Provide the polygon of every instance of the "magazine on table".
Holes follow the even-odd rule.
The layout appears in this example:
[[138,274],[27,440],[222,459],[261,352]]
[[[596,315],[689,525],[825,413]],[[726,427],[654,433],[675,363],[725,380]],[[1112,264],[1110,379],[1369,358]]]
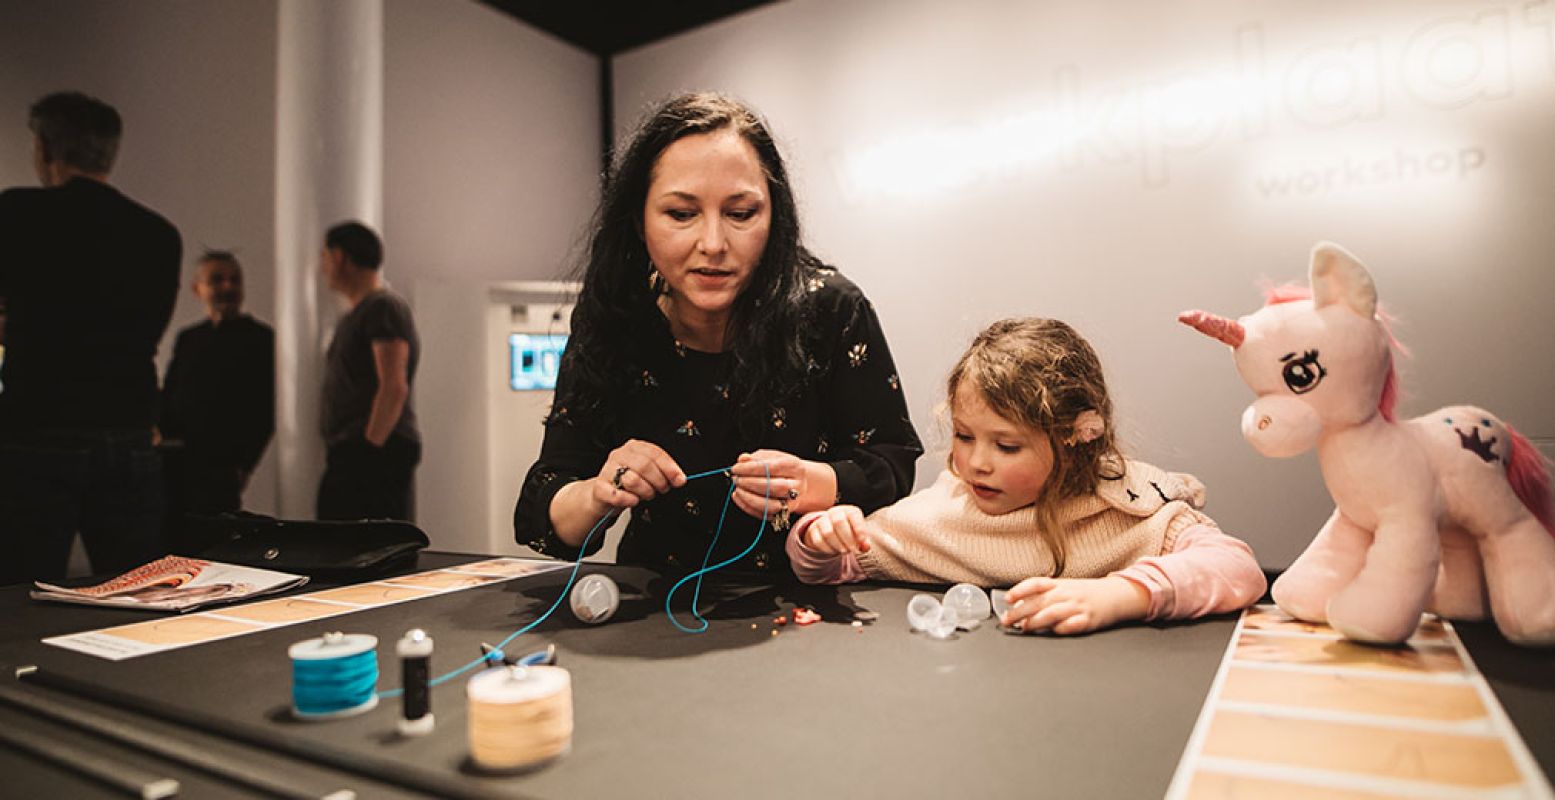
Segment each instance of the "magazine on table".
[[31,596],[36,599],[91,605],[158,610],[186,611],[214,604],[232,602],[295,588],[308,582],[307,576],[178,556],[167,556],[120,575],[106,582],[87,587],[71,588],[36,581]]

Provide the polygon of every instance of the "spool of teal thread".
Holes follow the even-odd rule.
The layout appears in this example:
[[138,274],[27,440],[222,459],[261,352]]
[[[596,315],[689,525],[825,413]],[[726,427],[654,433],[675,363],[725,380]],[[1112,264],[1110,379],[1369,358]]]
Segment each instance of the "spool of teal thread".
[[377,638],[366,634],[347,634],[332,631],[318,638],[295,643],[288,650],[293,669],[293,714],[302,720],[319,720],[346,717],[366,712],[377,705],[378,699],[375,690],[378,679]]

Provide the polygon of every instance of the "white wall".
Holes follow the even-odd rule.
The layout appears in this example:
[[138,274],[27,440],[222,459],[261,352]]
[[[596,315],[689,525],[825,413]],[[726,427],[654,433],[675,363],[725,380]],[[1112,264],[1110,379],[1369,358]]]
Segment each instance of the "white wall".
[[[493,457],[533,462],[539,445],[513,442],[488,420],[488,376],[506,373],[505,349],[489,350],[485,335],[489,284],[520,279],[555,280],[567,269],[595,202],[599,164],[598,61],[592,56],[480,4],[438,0],[388,0],[385,9],[385,203],[386,277],[411,298],[424,348],[414,398],[426,446],[417,479],[418,522],[440,548],[492,552],[497,546],[512,547],[511,511],[519,486],[487,487]],[[506,505],[507,521],[494,523],[489,508]]]
[[[481,324],[461,328],[461,297],[477,297],[477,315],[484,313],[487,285],[498,280],[559,278],[593,207],[599,167],[596,58],[477,3],[440,0],[387,0],[384,13],[386,275],[422,314],[423,360],[415,396],[428,446],[418,477],[419,520],[437,546],[459,546],[467,535],[487,541],[487,503],[470,503],[465,487],[485,483],[488,448],[506,446],[490,439],[480,403],[487,370]],[[146,0],[132,4],[102,0],[0,0],[0,118],[13,120],[0,126],[0,186],[35,184],[25,110],[38,96],[60,89],[79,89],[114,103],[126,120],[126,134],[113,182],[132,196],[163,213],[180,228],[189,254],[204,245],[235,248],[247,267],[249,309],[260,318],[274,320],[277,7],[273,0]],[[245,497],[249,509],[274,513],[277,475],[269,454]],[[175,329],[199,320],[199,304],[185,292],[161,352],[165,363]]]
[[[188,288],[194,256],[205,246],[235,250],[245,266],[248,310],[261,319],[274,320],[274,261],[276,5],[272,0],[161,0],[126,4],[99,0],[0,0],[0,158],[0,187],[37,184],[31,163],[32,139],[26,124],[28,107],[45,93],[67,89],[84,91],[116,106],[124,120],[125,133],[111,182],[127,194],[161,213],[179,228],[184,244],[183,290],[158,357],[164,371],[177,329],[202,320],[203,310]],[[249,509],[273,514],[276,492],[273,444],[254,476],[244,501]]]
[[1174,323],[1176,312],[1196,306],[1236,315],[1256,308],[1258,282],[1303,279],[1308,250],[1319,238],[1339,241],[1367,261],[1414,357],[1403,364],[1406,415],[1465,400],[1491,407],[1549,448],[1555,434],[1555,372],[1543,350],[1555,339],[1555,230],[1548,212],[1555,192],[1555,4],[1549,0],[1434,3],[1242,2],[1156,4],[789,0],[616,58],[616,117],[624,131],[650,102],[681,89],[719,89],[745,98],[769,117],[793,167],[810,245],[864,287],[884,319],[920,432],[938,449],[919,463],[920,485],[940,467],[945,440],[931,413],[950,363],[980,326],[1006,315],[1049,315],[1073,322],[1102,352],[1131,452],[1166,467],[1198,473],[1210,487],[1210,512],[1253,545],[1265,566],[1285,567],[1332,510],[1312,455],[1279,462],[1258,457],[1237,433],[1240,411],[1251,399],[1224,349]]
[[[931,414],[945,370],[975,329],[999,315],[1040,314],[1070,319],[1091,337],[1106,358],[1130,443],[1140,456],[1205,477],[1216,517],[1255,544],[1266,566],[1282,566],[1301,549],[1330,507],[1311,456],[1284,463],[1259,458],[1239,439],[1235,421],[1249,398],[1224,352],[1171,321],[1186,306],[1243,314],[1257,303],[1256,282],[1299,278],[1312,241],[1334,238],[1367,259],[1415,357],[1404,364],[1408,413],[1463,399],[1492,407],[1548,446],[1555,435],[1555,371],[1541,354],[1555,330],[1545,306],[1555,294],[1555,230],[1546,221],[1555,175],[1548,142],[1555,138],[1555,1],[1251,3],[1217,0],[1192,5],[978,2],[788,0],[616,58],[616,118],[625,129],[649,102],[679,88],[719,88],[743,96],[770,116],[792,162],[811,244],[868,290],[886,322],[921,432],[943,447]],[[476,327],[440,322],[454,295],[480,296],[493,281],[560,278],[594,204],[598,81],[593,57],[475,3],[387,0],[385,11],[387,276],[417,304],[426,341],[417,401],[429,443],[420,476],[421,521],[438,543],[490,525],[486,503],[466,502],[467,472],[498,448],[473,410],[489,368]],[[178,224],[190,252],[202,245],[238,248],[248,268],[250,310],[266,319],[273,314],[276,4],[271,0],[0,0],[0,135],[0,185],[33,184],[25,107],[45,92],[75,87],[114,102],[128,125],[115,183]],[[275,472],[267,459],[246,499],[255,510],[273,509]],[[193,297],[181,296],[174,328],[199,319]],[[933,476],[938,453],[920,463],[920,480]],[[1390,174],[1413,159],[1419,175]]]

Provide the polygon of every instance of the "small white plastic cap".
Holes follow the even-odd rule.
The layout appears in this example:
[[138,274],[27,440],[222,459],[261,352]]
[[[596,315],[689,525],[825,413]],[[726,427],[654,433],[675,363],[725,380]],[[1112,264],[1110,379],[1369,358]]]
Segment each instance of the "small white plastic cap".
[[926,631],[941,614],[941,604],[938,599],[928,594],[919,593],[913,596],[909,601],[907,608],[907,615],[910,626],[916,631]]
[[433,639],[420,629],[411,629],[396,643],[396,654],[401,657],[417,657],[430,656],[433,651]]
[[990,594],[991,605],[993,614],[997,617],[1002,617],[1007,610],[1009,609],[1010,605],[1007,599],[1007,590],[999,589],[994,589]]
[[398,732],[404,736],[419,736],[431,733],[435,726],[433,713],[429,713],[415,720],[402,718],[398,720]]
[[[927,630],[928,635],[936,639],[946,639],[951,637],[962,623],[955,609],[949,606],[942,606],[938,615],[932,619]],[[977,626],[974,621],[972,627]]]

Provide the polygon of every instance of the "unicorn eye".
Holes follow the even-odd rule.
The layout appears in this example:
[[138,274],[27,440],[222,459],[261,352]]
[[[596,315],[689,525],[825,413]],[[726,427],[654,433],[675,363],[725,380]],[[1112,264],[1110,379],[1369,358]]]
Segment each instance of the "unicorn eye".
[[1303,394],[1315,388],[1326,375],[1326,369],[1318,362],[1318,351],[1308,350],[1298,358],[1294,353],[1285,355],[1281,360],[1285,362],[1282,372],[1283,381],[1294,394]]

